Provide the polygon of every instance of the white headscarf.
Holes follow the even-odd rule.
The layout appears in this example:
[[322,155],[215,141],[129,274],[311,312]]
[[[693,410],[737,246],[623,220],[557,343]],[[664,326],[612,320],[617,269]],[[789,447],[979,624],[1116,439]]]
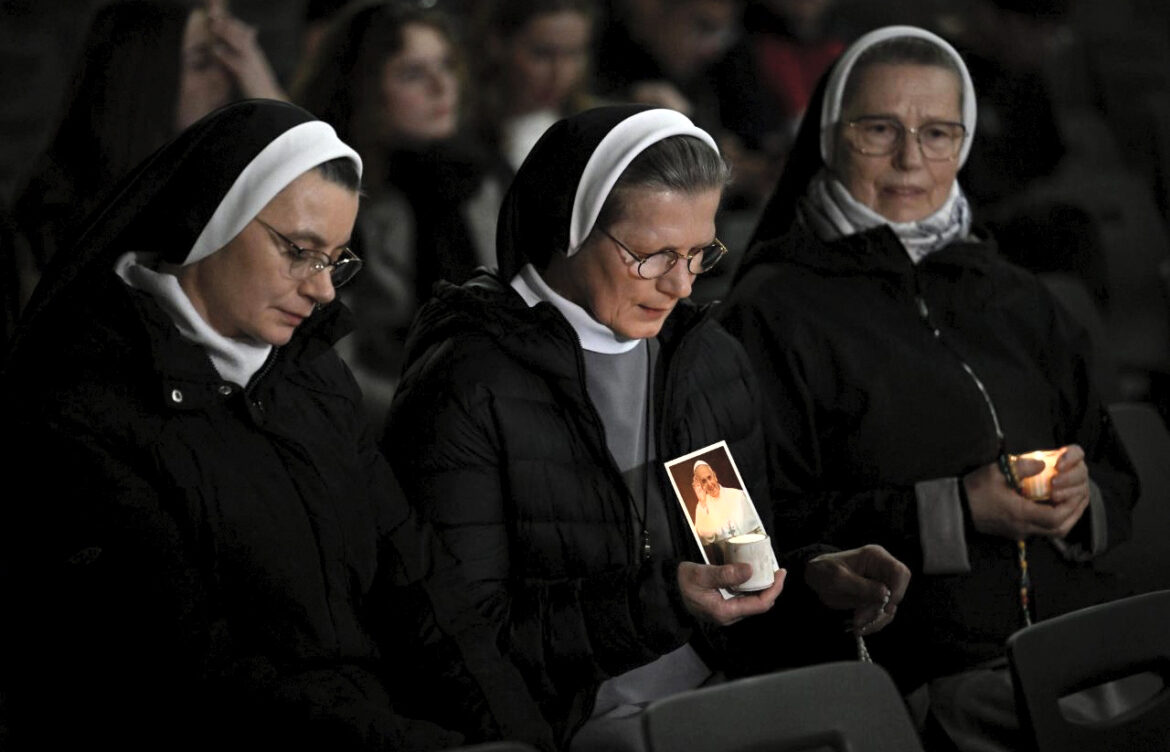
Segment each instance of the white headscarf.
[[856,200],[833,173],[838,126],[842,109],[844,92],[855,63],[864,52],[878,44],[894,38],[919,38],[934,44],[952,58],[959,72],[962,86],[962,121],[967,133],[958,156],[959,168],[963,165],[969,153],[976,124],[975,92],[967,67],[958,52],[941,37],[920,28],[908,26],[893,26],[879,29],[862,36],[843,54],[830,73],[821,110],[820,129],[820,150],[825,166],[812,180],[799,209],[799,215],[822,239],[831,240],[888,224],[897,235],[914,264],[932,252],[969,236],[971,221],[969,204],[956,179],[943,206],[927,217],[912,222],[893,222]]
[[[221,199],[181,264],[187,266],[212,255],[238,235],[277,194],[303,173],[332,159],[344,157],[352,160],[360,177],[362,163],[358,154],[338,137],[331,126],[321,121],[313,120],[295,125],[279,134],[253,157],[239,173]],[[273,350],[270,344],[224,337],[201,317],[181,287],[176,276],[157,270],[158,258],[155,254],[131,251],[120,256],[115,263],[115,271],[127,285],[150,294],[171,319],[183,337],[203,347],[220,377],[226,381],[245,387]]]

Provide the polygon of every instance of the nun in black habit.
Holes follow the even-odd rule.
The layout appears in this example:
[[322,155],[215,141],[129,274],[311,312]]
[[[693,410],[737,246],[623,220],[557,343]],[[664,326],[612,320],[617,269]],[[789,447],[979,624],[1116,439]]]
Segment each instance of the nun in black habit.
[[[430,521],[460,562],[461,599],[492,626],[500,671],[520,671],[533,713],[546,723],[555,746],[577,749],[639,749],[642,740],[637,712],[646,702],[707,683],[722,664],[721,627],[771,610],[785,581],[782,571],[765,591],[726,600],[717,591],[748,579],[749,565],[699,566],[699,552],[661,463],[725,439],[762,516],[769,517],[759,397],[743,351],[706,313],[687,300],[696,274],[709,270],[725,252],[715,235],[715,214],[729,173],[711,137],[677,112],[634,105],[594,109],[558,122],[539,141],[519,170],[501,209],[497,246],[499,273],[481,273],[462,286],[442,285],[417,318],[408,343],[407,364],[382,443],[413,508]],[[856,624],[882,627],[906,586],[906,569],[879,547],[867,547],[815,558],[802,577],[837,608],[854,609]],[[792,597],[785,595],[782,620],[798,622]],[[785,642],[780,631],[766,632],[774,647]],[[754,670],[767,664],[761,649]]]
[[[958,177],[976,131],[976,95],[964,61],[949,43],[925,29],[894,25],[864,34],[847,49],[817,89],[785,171],[761,220],[720,322],[743,344],[765,389],[773,487],[782,523],[795,542],[818,540],[845,546],[876,540],[913,568],[915,581],[894,627],[873,640],[873,654],[924,708],[928,699],[931,723],[961,750],[1019,749],[1027,744],[1016,713],[1004,641],[1027,624],[1126,592],[1097,558],[1129,537],[1138,478],[1094,382],[1088,338],[1036,277],[1002,260],[991,237],[975,225]],[[1047,449],[1050,488],[1027,493],[1046,463],[1017,455]]]
[[[506,693],[481,687],[467,673],[478,639],[457,643],[458,617],[436,617],[442,607],[417,583],[423,572],[441,582],[442,562],[398,498],[390,470],[362,429],[359,390],[330,345],[349,329],[349,315],[334,293],[361,265],[347,248],[358,204],[361,159],[327,125],[288,103],[255,100],[230,105],[202,119],[147,160],[97,213],[72,253],[61,254],[41,285],[4,368],[4,423],[19,442],[6,458],[9,477],[34,479],[28,493],[7,494],[0,508],[0,572],[4,603],[3,670],[12,748],[67,748],[98,743],[119,749],[312,748],[336,750],[432,749],[460,742],[460,734],[405,716],[477,717],[485,726],[459,730],[474,736],[509,733],[482,704],[487,694],[506,706]],[[435,654],[412,648],[426,632],[442,635],[431,642],[474,713],[428,697]]]

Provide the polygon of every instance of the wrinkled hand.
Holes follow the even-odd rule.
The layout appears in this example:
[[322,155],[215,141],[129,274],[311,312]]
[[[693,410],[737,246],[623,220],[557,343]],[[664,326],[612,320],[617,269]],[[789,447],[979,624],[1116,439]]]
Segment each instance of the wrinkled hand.
[[[1053,477],[1051,499],[1037,502],[1028,499],[1011,488],[997,464],[993,463],[973,471],[963,478],[974,527],[980,532],[1020,541],[1034,535],[1053,538],[1065,538],[1083,514],[1089,503],[1089,476],[1082,449],[1074,444],[1066,447],[1056,466],[1056,473]],[[1021,477],[1033,476],[1044,468],[1043,461],[1021,457],[1016,463],[1016,472]]]
[[805,581],[828,608],[853,611],[853,630],[860,634],[867,634],[881,630],[893,620],[898,604],[902,601],[911,576],[910,569],[879,545],[867,545],[860,548],[820,555],[810,560],[805,569]]
[[1054,506],[1068,505],[1079,506],[1076,516],[1078,520],[1088,504],[1090,495],[1090,477],[1083,449],[1078,445],[1072,444],[1065,447],[1063,452],[1056,464],[1056,472],[1051,481],[1051,497],[1046,502]]
[[751,566],[743,562],[716,566],[684,562],[678,568],[678,582],[686,609],[697,618],[723,626],[732,624],[746,617],[766,612],[771,608],[782,590],[787,570],[778,570],[775,574],[775,582],[768,589],[755,593],[741,595],[730,599],[724,599],[719,588],[731,589],[751,578]]
[[243,96],[247,98],[263,98],[287,100],[287,96],[278,82],[266,57],[257,40],[256,29],[230,14],[222,3],[213,3],[208,7],[208,27],[213,40],[212,50],[216,58],[234,78]]

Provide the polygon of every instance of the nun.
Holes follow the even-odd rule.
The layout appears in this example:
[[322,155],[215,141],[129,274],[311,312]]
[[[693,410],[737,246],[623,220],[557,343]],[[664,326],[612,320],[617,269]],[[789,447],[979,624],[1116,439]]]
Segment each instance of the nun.
[[[0,586],[6,606],[2,650],[11,748],[67,748],[95,744],[122,749],[309,748],[352,750],[441,748],[461,741],[461,734],[443,728],[447,703],[424,707],[427,654],[405,648],[440,617],[418,578],[442,568],[395,492],[394,479],[371,438],[363,437],[359,391],[331,346],[349,327],[349,314],[334,296],[362,265],[347,247],[358,206],[361,160],[326,124],[285,102],[253,100],[227,106],[199,121],[143,163],[97,212],[79,243],[46,274],[4,366],[4,424],[19,441],[6,457],[9,477],[27,478],[29,493],[8,494],[0,507]],[[480,703],[482,694],[468,677],[465,700]],[[437,711],[437,724],[420,718]]]
[[[968,750],[1017,749],[1028,746],[1016,710],[1004,642],[1021,627],[1125,592],[1094,560],[1129,537],[1139,482],[1093,379],[1088,337],[1035,276],[1000,259],[993,240],[975,224],[958,177],[976,133],[976,95],[964,61],[947,41],[921,28],[893,25],[866,33],[850,46],[826,75],[807,111],[793,150],[720,318],[723,325],[742,342],[767,393],[773,487],[793,542],[817,540],[846,546],[860,539],[881,544],[913,568],[915,581],[896,625],[873,641],[873,652],[911,696],[921,723],[941,736],[925,745]],[[1044,463],[1021,456],[1037,449],[1058,457],[1049,489],[1030,498],[1020,481],[1043,471]]]
[[[648,702],[710,682],[720,666],[719,630],[776,611],[795,621],[788,596],[774,609],[786,579],[782,569],[766,590],[725,600],[720,592],[750,578],[750,564],[705,565],[662,463],[724,439],[767,524],[767,494],[760,398],[743,350],[702,309],[688,302],[695,276],[711,270],[727,252],[715,232],[715,215],[730,174],[711,136],[673,110],[614,105],[587,111],[552,125],[528,155],[504,199],[497,238],[498,271],[483,271],[461,286],[443,285],[420,312],[409,337],[406,369],[383,438],[383,449],[398,472],[411,507],[428,520],[457,559],[464,605],[491,624],[498,671],[519,676],[532,713],[544,721],[556,749],[640,749],[639,709]],[[877,546],[813,557],[793,591],[809,584],[872,631],[886,625],[907,584],[907,569]],[[806,562],[808,551],[787,561]]]

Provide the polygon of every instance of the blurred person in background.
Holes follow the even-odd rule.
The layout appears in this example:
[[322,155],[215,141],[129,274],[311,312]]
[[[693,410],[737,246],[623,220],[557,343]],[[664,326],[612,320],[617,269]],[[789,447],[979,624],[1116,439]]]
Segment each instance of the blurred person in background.
[[691,118],[698,126],[717,133],[720,125],[718,98],[706,75],[711,66],[726,52],[738,33],[742,0],[610,0],[596,47],[595,61],[597,92],[609,98],[675,109]]
[[843,50],[846,44],[835,18],[835,0],[752,0],[746,7],[743,20],[743,35],[710,72],[718,93],[721,120],[725,130],[723,145],[736,165],[736,184],[733,199],[740,199],[747,208],[759,211],[777,180],[806,106],[821,76]]
[[[205,3],[160,0],[120,0],[99,7],[86,35],[56,133],[13,204],[19,252],[31,255],[36,269],[42,271],[57,251],[71,243],[81,229],[80,223],[103,196],[131,168],[174,135],[209,112],[237,98],[286,98],[256,38],[256,30],[233,16],[222,2]],[[35,278],[22,285],[24,297],[31,293]]]
[[343,353],[363,387],[373,422],[379,426],[398,379],[406,333],[419,305],[430,297],[432,285],[441,278],[461,283],[478,266],[493,263],[496,218],[503,191],[485,152],[459,133],[465,73],[449,18],[439,12],[395,2],[355,2],[335,17],[312,59],[305,60],[294,87],[294,99],[331,125],[360,153],[366,165],[366,199],[359,214],[354,247],[366,263],[366,274],[346,296],[359,323],[356,333],[342,343]]
[[472,44],[482,47],[473,74],[471,113],[475,134],[514,172],[542,133],[557,120],[585,109],[596,102],[588,91],[593,39],[595,3],[590,0],[491,0],[477,4],[472,22]]

